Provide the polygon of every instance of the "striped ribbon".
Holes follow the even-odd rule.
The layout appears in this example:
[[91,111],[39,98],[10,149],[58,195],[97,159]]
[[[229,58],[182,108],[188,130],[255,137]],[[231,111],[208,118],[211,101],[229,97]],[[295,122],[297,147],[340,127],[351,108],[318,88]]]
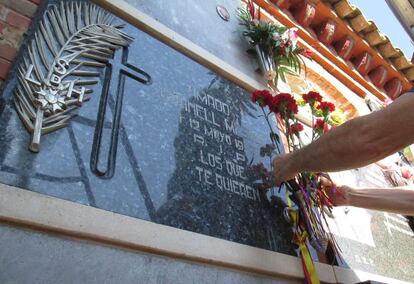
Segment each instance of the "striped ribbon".
[[294,241],[299,247],[305,276],[305,278],[308,284],[318,284],[320,283],[314,264],[306,243],[307,235],[306,231],[302,232],[301,234],[297,231],[295,232]]
[[294,224],[295,230],[294,239],[294,243],[299,246],[300,254],[303,268],[305,277],[306,283],[311,284],[318,284],[320,283],[313,261],[308,248],[306,242],[308,235],[305,230],[301,232],[303,233],[299,233],[300,228],[299,221],[299,212],[292,209],[293,205],[291,201],[287,192],[286,193],[286,197],[289,209],[289,214]]

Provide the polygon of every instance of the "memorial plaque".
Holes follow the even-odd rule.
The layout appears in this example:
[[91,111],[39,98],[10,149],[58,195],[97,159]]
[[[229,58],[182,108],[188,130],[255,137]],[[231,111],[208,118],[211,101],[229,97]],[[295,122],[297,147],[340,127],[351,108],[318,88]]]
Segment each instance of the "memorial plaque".
[[[269,168],[270,158],[260,156],[260,148],[270,142],[267,126],[258,107],[251,103],[249,94],[232,83],[134,27],[127,24],[120,30],[133,38],[128,45],[118,45],[105,63],[98,68],[88,67],[89,71],[98,72],[96,78],[83,79],[97,82],[87,87],[90,91],[84,93],[91,98],[73,111],[66,127],[41,136],[40,151],[34,154],[27,149],[33,140],[18,115],[13,100],[13,92],[19,83],[17,71],[10,78],[0,100],[0,182],[63,199],[142,219],[269,250],[296,255],[295,248],[291,242],[293,229],[283,220],[284,191],[263,192],[257,189],[249,171],[251,165],[262,163]],[[343,208],[337,208],[332,229],[343,252],[344,260],[340,265],[409,281],[414,281],[413,233],[404,217],[352,208],[346,214]],[[177,9],[169,9],[173,2],[165,0],[155,1],[128,0],[129,3],[143,10],[246,73],[252,75],[256,67],[246,56],[242,37],[236,31],[237,26],[235,10],[240,1],[226,0],[224,4],[232,15],[229,22],[224,22],[215,15],[216,1],[201,1],[191,14],[186,12],[192,1],[174,1]],[[360,181],[376,181],[380,179],[370,171],[360,170],[344,178],[351,185],[382,186],[386,184],[364,184]],[[27,46],[16,64],[24,62],[28,52]],[[88,1],[49,1],[53,4],[62,2],[84,4]],[[39,30],[39,23],[34,23],[34,30]],[[115,25],[123,24],[121,20],[116,19]],[[220,32],[209,35],[212,29]]]
[[[283,193],[258,191],[248,167],[261,162],[269,168],[271,158],[260,156],[260,148],[270,142],[266,123],[260,115],[262,111],[250,101],[250,94],[223,78],[183,55],[130,25],[125,25],[121,30],[133,39],[128,46],[114,48],[112,55],[99,72],[96,85],[88,86],[90,99],[74,111],[75,116],[69,120],[67,127],[42,135],[39,152],[34,154],[27,149],[33,138],[27,133],[12,101],[12,94],[18,80],[12,77],[3,95],[5,106],[0,115],[0,182],[114,212],[257,247],[294,255],[294,247],[291,243],[292,230],[282,217],[284,205]],[[118,19],[117,25],[123,23]]]

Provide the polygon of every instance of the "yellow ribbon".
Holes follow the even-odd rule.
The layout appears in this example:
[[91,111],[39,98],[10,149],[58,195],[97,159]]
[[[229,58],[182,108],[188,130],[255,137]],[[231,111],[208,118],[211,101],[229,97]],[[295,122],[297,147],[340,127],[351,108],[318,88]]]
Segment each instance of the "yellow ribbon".
[[287,190],[286,192],[286,197],[289,209],[289,214],[291,219],[293,223],[293,225],[296,225],[298,223],[299,217],[299,212],[293,209],[293,205],[291,200],[289,196]]
[[292,206],[292,202],[290,198],[287,190],[286,189],[285,193],[288,205],[289,208],[292,208],[293,204]]
[[308,281],[310,281],[310,284],[320,284],[320,282],[315,268],[309,251],[306,245],[307,232],[303,232],[300,236],[297,231],[297,239],[295,242],[299,247],[303,261],[305,268],[307,271],[309,275],[309,277]]
[[[320,284],[320,282],[316,270],[314,266],[313,261],[307,246],[306,245],[307,234],[305,230],[301,235],[298,231],[295,232],[296,238],[295,242],[299,247],[300,251],[303,262],[304,268],[309,274],[309,278],[305,277],[312,284]],[[298,211],[292,209],[293,205],[291,199],[290,200],[287,190],[286,192],[286,197],[289,209],[289,214],[293,223],[295,227],[298,222],[299,216]]]

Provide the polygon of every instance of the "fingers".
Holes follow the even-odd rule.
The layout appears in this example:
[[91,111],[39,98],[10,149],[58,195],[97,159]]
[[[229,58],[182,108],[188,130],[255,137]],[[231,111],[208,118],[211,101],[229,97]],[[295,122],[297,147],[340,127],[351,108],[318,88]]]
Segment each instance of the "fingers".
[[320,179],[322,188],[326,193],[333,204],[335,206],[345,206],[349,205],[349,199],[348,192],[353,189],[352,188],[348,186],[342,185],[344,186],[337,186],[327,179],[323,178]]
[[292,179],[295,177],[296,173],[292,172],[289,171],[289,167],[287,166],[289,157],[288,155],[281,155],[276,157],[273,161],[274,177],[274,181],[277,186],[280,186],[282,183]]
[[280,186],[283,182],[287,180],[284,172],[285,171],[283,163],[283,157],[281,156],[277,156],[273,161],[274,177],[274,181],[277,186]]
[[323,189],[329,189],[334,185],[332,181],[327,178],[323,177],[320,177],[320,182]]

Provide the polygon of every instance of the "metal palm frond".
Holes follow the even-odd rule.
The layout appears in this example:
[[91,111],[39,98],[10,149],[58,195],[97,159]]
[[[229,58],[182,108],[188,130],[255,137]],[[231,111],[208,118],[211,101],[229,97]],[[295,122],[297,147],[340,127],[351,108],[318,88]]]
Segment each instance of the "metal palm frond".
[[122,32],[118,26],[112,25],[114,18],[111,14],[93,4],[85,2],[62,1],[59,6],[55,5],[50,7],[46,13],[24,55],[23,63],[18,67],[18,82],[14,94],[14,103],[18,114],[25,127],[32,135],[32,139],[29,149],[34,152],[39,152],[40,136],[66,126],[73,115],[69,114],[75,109],[81,106],[83,102],[89,99],[89,95],[93,91],[87,87],[97,83],[93,78],[99,76],[98,68],[103,68],[116,50],[121,47],[128,46],[133,39]]

